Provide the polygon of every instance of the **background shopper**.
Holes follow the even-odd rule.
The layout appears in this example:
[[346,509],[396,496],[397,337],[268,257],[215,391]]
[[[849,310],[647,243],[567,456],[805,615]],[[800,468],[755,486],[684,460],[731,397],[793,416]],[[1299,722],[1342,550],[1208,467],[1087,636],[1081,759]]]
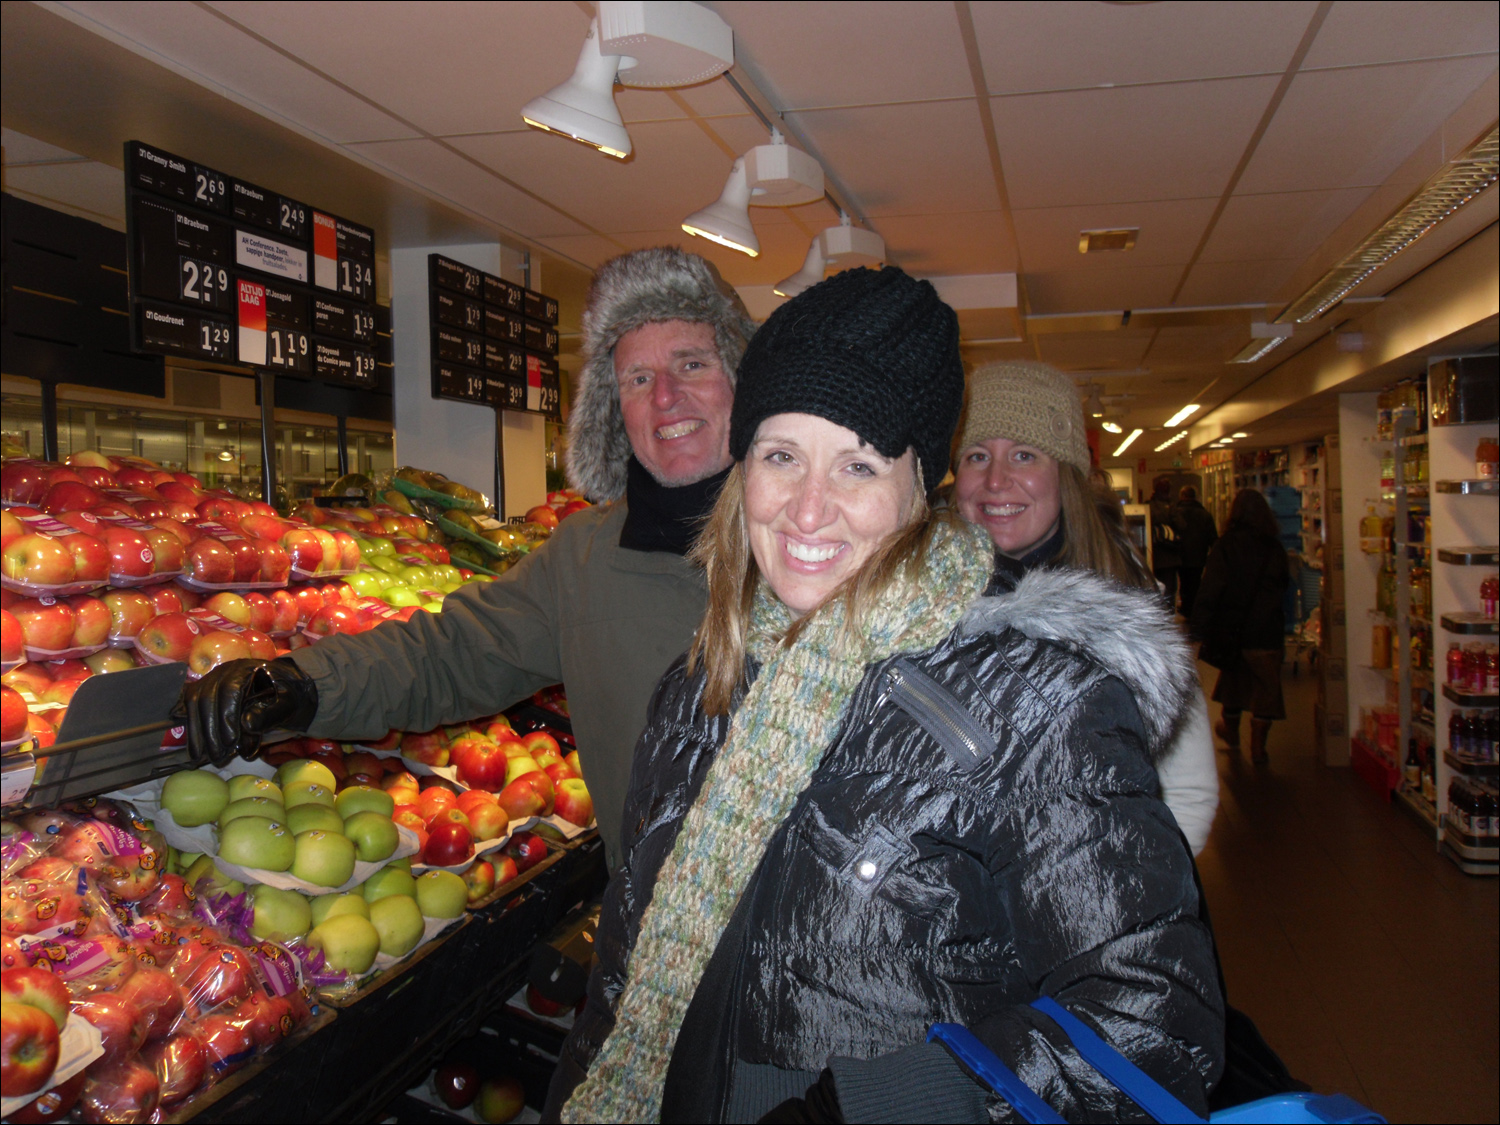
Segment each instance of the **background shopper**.
[[952,514],[928,515],[924,482],[943,478],[963,392],[956,318],[929,285],[888,269],[846,271],[790,300],[762,327],[743,361],[731,435],[735,467],[696,552],[707,566],[711,605],[691,654],[662,679],[637,751],[626,815],[625,863],[607,888],[587,1006],[567,1040],[548,1104],[567,1121],[982,1120],[999,1099],[926,1035],[931,1023],[960,1022],[1066,1115],[1117,1119],[1135,1108],[1082,1063],[1055,1024],[1028,1005],[1042,992],[1068,1007],[1200,1114],[1222,1063],[1222,1000],[1185,846],[1159,799],[1151,763],[1192,698],[1196,673],[1157,599],[1081,571],[1033,571],[991,598],[992,544]]
[[653,687],[672,661],[687,648],[707,600],[701,572],[683,558],[729,469],[728,429],[736,366],[754,329],[736,296],[706,260],[673,247],[624,254],[598,269],[584,317],[585,360],[569,416],[568,479],[600,505],[566,519],[542,551],[531,554],[494,583],[469,585],[447,598],[442,615],[423,614],[356,636],[331,637],[277,661],[231,661],[184,690],[191,744],[217,762],[255,754],[261,732],[276,727],[339,739],[377,738],[390,729],[422,730],[501,709],[552,683],[566,682],[573,728],[611,866],[618,862],[621,812],[632,752]]
[[1209,551],[1218,538],[1218,532],[1212,515],[1200,504],[1195,486],[1188,485],[1181,487],[1175,514],[1179,537],[1181,563],[1179,570],[1181,597],[1181,611],[1184,617],[1191,620],[1197,592]]
[[1179,543],[1180,530],[1176,518],[1176,511],[1170,495],[1171,478],[1163,474],[1155,479],[1149,505],[1152,540],[1152,571],[1161,587],[1168,606],[1174,608],[1177,603],[1177,587],[1182,558]]
[[1251,757],[1257,761],[1265,761],[1267,737],[1272,721],[1285,718],[1280,672],[1284,651],[1284,595],[1289,580],[1286,552],[1280,541],[1277,524],[1263,495],[1252,489],[1243,489],[1233,498],[1224,533],[1208,555],[1191,622],[1191,636],[1202,643],[1201,659],[1220,669],[1212,698],[1223,706],[1222,719],[1215,729],[1233,751],[1240,749],[1240,713],[1251,711]]
[[[1128,542],[1118,500],[1089,483],[1090,462],[1081,402],[1070,377],[1044,363],[1018,361],[988,364],[972,371],[955,472],[954,497],[961,516],[986,528],[995,546],[997,576],[1013,586],[1024,574],[1039,567],[1086,569],[1129,587],[1157,591],[1157,584]],[[1218,780],[1206,702],[1198,689],[1186,723],[1169,752],[1157,762],[1163,797],[1197,854],[1205,846],[1218,805]]]

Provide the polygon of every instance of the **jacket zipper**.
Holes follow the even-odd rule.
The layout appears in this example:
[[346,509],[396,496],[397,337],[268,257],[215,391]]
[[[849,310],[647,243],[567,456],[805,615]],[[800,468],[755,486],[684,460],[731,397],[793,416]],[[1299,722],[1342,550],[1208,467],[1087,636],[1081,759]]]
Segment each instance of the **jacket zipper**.
[[902,658],[887,668],[886,677],[894,702],[909,714],[938,741],[950,758],[965,772],[971,771],[992,755],[996,748],[994,740],[962,705],[937,682]]

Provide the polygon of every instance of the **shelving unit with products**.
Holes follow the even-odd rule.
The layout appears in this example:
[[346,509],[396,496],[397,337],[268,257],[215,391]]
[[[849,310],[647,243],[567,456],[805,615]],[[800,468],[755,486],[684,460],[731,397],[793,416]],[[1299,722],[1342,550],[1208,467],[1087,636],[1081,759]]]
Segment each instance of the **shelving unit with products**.
[[1198,466],[1202,478],[1201,502],[1214,518],[1216,525],[1221,527],[1227,517],[1234,490],[1234,451],[1224,449],[1206,452],[1199,455]]
[[1284,448],[1269,448],[1265,449],[1237,451],[1234,455],[1233,485],[1235,490],[1246,488],[1262,489],[1272,486],[1285,486],[1292,483],[1289,451]]
[[1341,445],[1338,433],[1328,436],[1320,446],[1322,456],[1317,475],[1318,501],[1321,505],[1319,595],[1317,606],[1318,692],[1315,714],[1316,734],[1325,764],[1343,766],[1350,761],[1346,594],[1344,576],[1346,563],[1343,518]]

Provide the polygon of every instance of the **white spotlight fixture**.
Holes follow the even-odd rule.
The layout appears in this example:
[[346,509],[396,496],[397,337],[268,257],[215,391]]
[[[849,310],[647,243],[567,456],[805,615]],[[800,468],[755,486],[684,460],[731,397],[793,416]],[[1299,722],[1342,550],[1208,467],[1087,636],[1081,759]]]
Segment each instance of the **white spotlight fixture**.
[[736,159],[719,200],[683,219],[682,229],[690,235],[700,236],[753,257],[759,256],[759,244],[749,218],[748,210],[751,190],[746,176],[744,156]]
[[1145,432],[1139,428],[1135,428],[1114,451],[1112,456],[1119,457]]
[[1193,403],[1184,406],[1165,423],[1165,428],[1169,429],[1178,425],[1195,412],[1200,409],[1200,404]]
[[1159,445],[1155,448],[1155,452],[1160,452],[1166,449],[1187,437],[1188,431],[1182,430]]
[[621,61],[621,56],[601,54],[598,21],[592,20],[573,74],[568,80],[524,105],[521,112],[524,123],[544,131],[559,133],[621,160],[631,153],[632,144],[613,98],[613,87]]
[[1104,408],[1100,391],[1098,385],[1093,385],[1084,407],[1091,418],[1102,418],[1104,414]]
[[885,245],[878,233],[853,226],[847,214],[840,212],[840,226],[827,228],[814,237],[803,265],[799,271],[775,285],[772,290],[779,296],[792,297],[823,280],[826,269],[830,267],[845,269],[863,265],[878,267],[885,261]]
[[1112,421],[1105,421],[1100,424],[1104,430],[1112,434],[1118,434],[1123,432],[1122,428],[1119,424]]

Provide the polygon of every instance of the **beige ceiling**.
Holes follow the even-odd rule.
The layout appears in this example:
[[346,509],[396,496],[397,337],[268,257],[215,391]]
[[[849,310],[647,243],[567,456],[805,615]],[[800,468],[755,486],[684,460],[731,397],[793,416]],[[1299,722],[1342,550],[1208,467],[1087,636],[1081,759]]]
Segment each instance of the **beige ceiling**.
[[[1058,332],[1035,320],[1020,343],[971,347],[970,356],[1036,355],[1098,383],[1124,424],[1158,428],[1184,401],[1219,403],[1320,335],[1315,328],[1259,366],[1225,365],[1248,340],[1248,326],[1298,295],[1497,118],[1497,6],[1494,2],[956,3],[887,1],[879,4],[711,2],[736,33],[737,79],[823,165],[855,216],[885,237],[890,261],[925,276],[1017,271],[1031,316],[1225,306],[1195,323],[1121,325],[1118,314]],[[217,164],[254,179],[275,139],[251,119],[273,124],[300,155],[318,147],[342,161],[305,163],[332,184],[378,175],[389,188],[350,195],[351,216],[373,224],[391,246],[457,241],[488,231],[588,269],[630,247],[690,241],[740,287],[766,287],[799,268],[811,234],[838,219],[829,202],[752,210],[763,252],[756,260],[682,235],[680,218],[716,197],[735,153],[766,141],[767,128],[725,77],[680,91],[616,90],[636,151],[625,163],[521,125],[520,105],[569,75],[593,7],[586,3],[17,3],[4,3],[6,190],[57,199],[113,222],[122,215],[118,145],[135,129],[158,128],[171,91],[192,86],[196,118],[224,123]],[[1497,220],[1493,188],[1363,285],[1356,297],[1383,294]],[[1120,254],[1079,255],[1079,230],[1139,226],[1136,249]],[[162,71],[159,100],[143,110],[142,62]],[[219,157],[254,132],[242,166]]]

